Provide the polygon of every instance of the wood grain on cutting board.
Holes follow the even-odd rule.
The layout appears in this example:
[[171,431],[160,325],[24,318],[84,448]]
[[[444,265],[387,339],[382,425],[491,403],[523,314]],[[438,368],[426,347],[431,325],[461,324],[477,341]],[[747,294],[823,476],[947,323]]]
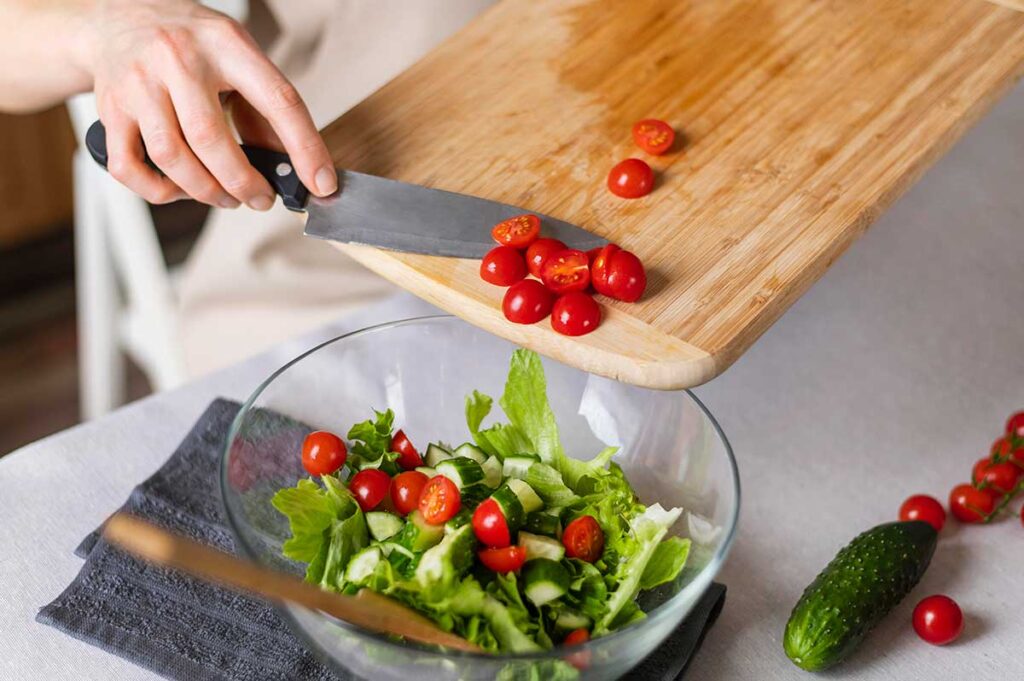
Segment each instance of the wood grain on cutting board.
[[[607,317],[598,331],[577,340],[557,336],[545,321],[528,328],[507,323],[499,310],[502,291],[479,280],[478,263],[341,246],[364,264],[428,300],[491,331],[583,369],[653,388],[683,388],[707,381],[728,367],[814,282],[857,236],[1024,73],[1024,14],[981,0],[634,0],[505,0],[324,130],[338,166],[515,204],[577,223],[637,253],[649,269],[649,292],[635,305],[605,300]],[[630,156],[646,158],[657,171],[657,186],[650,196],[630,201],[611,196],[604,184],[613,163]],[[648,116],[672,122],[686,142],[664,157],[647,157],[631,143],[630,124]]]

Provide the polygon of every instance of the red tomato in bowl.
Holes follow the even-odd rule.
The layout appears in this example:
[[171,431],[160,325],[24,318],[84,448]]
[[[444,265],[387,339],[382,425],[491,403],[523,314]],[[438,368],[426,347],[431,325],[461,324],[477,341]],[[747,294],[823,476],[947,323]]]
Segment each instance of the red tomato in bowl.
[[603,531],[593,516],[585,515],[577,518],[568,524],[563,532],[562,541],[566,551],[566,556],[579,559],[588,562],[594,562],[602,556],[605,540]]
[[937,532],[942,531],[946,518],[946,513],[939,501],[928,495],[912,495],[902,505],[899,512],[899,520],[904,521],[919,520],[927,522],[933,526]]
[[960,521],[966,523],[979,523],[984,521],[987,516],[993,512],[997,502],[996,496],[989,490],[980,490],[967,483],[955,486],[951,491],[949,501],[950,513]]
[[393,452],[397,452],[400,455],[397,461],[401,468],[405,470],[410,470],[423,465],[423,460],[419,453],[405,434],[403,430],[399,429],[394,435],[391,441],[389,449]]
[[302,449],[302,461],[304,469],[311,475],[316,476],[334,473],[343,466],[347,457],[347,449],[343,440],[336,435],[327,431],[314,431],[305,437]]
[[355,474],[349,482],[349,489],[358,502],[360,507],[364,512],[372,510],[378,506],[388,495],[391,484],[391,478],[381,470],[375,469],[364,469]]
[[1009,462],[994,463],[987,457],[978,460],[974,466],[972,476],[973,482],[977,485],[984,483],[987,487],[1002,494],[1007,494],[1013,491],[1024,472],[1017,466]]
[[642,160],[634,158],[630,158],[617,163],[611,170],[607,179],[607,185],[610,191],[618,197],[630,199],[637,198],[647,195],[652,191],[654,183],[654,175],[650,166]]
[[558,295],[586,290],[591,278],[587,253],[574,249],[564,249],[548,256],[543,265],[541,272],[541,278],[547,288],[553,293]]
[[543,319],[550,313],[553,302],[553,294],[540,282],[529,278],[516,283],[507,290],[503,300],[503,312],[506,318],[513,323],[526,324],[532,324]]
[[961,609],[954,600],[944,595],[932,595],[920,601],[914,610],[912,618],[914,629],[921,639],[934,645],[945,645],[957,639],[962,632],[964,621]]
[[398,474],[391,480],[390,493],[393,506],[403,517],[417,508],[423,490],[429,479],[423,472],[413,470],[409,470]]
[[502,548],[491,548],[482,550],[478,552],[478,556],[481,561],[486,567],[495,572],[502,574],[515,571],[521,568],[526,559],[526,550],[520,546],[509,546]]
[[527,273],[527,265],[520,250],[509,246],[498,246],[488,252],[481,261],[480,272],[481,278],[489,283],[500,286],[508,286],[526,277]]
[[601,319],[601,308],[591,295],[583,292],[572,292],[559,297],[555,302],[552,309],[551,324],[553,329],[560,334],[568,336],[580,336],[589,333],[599,326]]
[[646,152],[653,155],[662,155],[672,147],[675,137],[675,133],[672,127],[665,122],[657,119],[644,119],[634,124],[631,131],[635,143]]
[[540,279],[543,265],[549,256],[555,253],[566,249],[568,247],[564,243],[556,239],[546,238],[540,238],[533,242],[528,248],[526,254],[526,263],[529,273]]
[[437,475],[430,479],[423,488],[419,499],[418,508],[421,514],[427,523],[436,525],[445,523],[457,514],[461,507],[461,497],[458,487],[449,479],[441,475]]
[[474,533],[480,542],[490,547],[495,548],[508,547],[511,542],[511,534],[505,517],[499,505],[494,499],[488,498],[478,505],[474,512],[472,522]]
[[525,249],[538,237],[540,230],[540,221],[537,215],[529,214],[524,214],[509,218],[499,223],[492,228],[492,238],[500,245],[508,246],[519,249]]

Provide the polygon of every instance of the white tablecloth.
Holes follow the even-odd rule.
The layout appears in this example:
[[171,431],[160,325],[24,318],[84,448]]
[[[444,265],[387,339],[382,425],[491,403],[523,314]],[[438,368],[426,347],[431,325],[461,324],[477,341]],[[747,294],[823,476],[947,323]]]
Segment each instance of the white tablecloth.
[[[942,498],[954,484],[968,479],[973,461],[986,453],[1009,411],[1024,407],[1024,91],[1018,89],[898,204],[728,372],[697,392],[719,419],[738,455],[743,485],[742,527],[721,579],[730,587],[725,610],[692,667],[692,679],[788,679],[802,676],[781,652],[781,635],[789,611],[803,589],[839,547],[865,528],[893,518],[904,497],[922,491]],[[71,554],[78,541],[124,501],[133,486],[158,468],[208,402],[219,395],[242,400],[268,373],[316,341],[305,337],[173,392],[142,400],[105,418],[47,438],[0,460],[0,679],[145,679],[152,674],[34,622],[35,612],[71,582],[82,562]],[[924,581],[831,679],[1024,679],[1024,577],[1024,529],[1017,520],[966,529],[951,520]],[[917,640],[908,619],[919,598],[939,591],[957,598],[968,616],[965,634],[957,644],[940,650]],[[373,322],[412,316],[430,308],[406,295],[315,334],[318,339]]]

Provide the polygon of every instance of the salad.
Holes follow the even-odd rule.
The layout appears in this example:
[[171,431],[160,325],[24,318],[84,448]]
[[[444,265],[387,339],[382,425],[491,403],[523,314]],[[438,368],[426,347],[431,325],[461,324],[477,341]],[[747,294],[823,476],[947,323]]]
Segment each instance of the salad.
[[333,592],[354,593],[366,587],[396,599],[489,652],[534,652],[605,635],[645,616],[636,599],[640,592],[675,580],[686,563],[690,540],[667,535],[683,509],[642,505],[613,458],[618,448],[607,447],[588,461],[570,458],[564,451],[548,400],[542,362],[533,351],[515,350],[503,394],[498,401],[509,422],[482,427],[493,408],[492,398],[475,391],[465,399],[469,441],[456,447],[441,443],[429,444],[422,456],[400,429],[396,431],[392,411],[376,412],[373,419],[354,425],[344,439],[322,430],[308,435],[303,446],[303,463],[312,476],[277,492],[271,503],[290,522],[291,536],[281,548],[286,557],[306,564],[305,579]]

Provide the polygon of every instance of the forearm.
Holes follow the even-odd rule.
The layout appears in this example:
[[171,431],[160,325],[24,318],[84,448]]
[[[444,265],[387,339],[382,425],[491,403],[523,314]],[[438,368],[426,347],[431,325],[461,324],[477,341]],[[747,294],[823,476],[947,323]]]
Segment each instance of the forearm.
[[55,104],[73,94],[92,89],[92,76],[87,67],[86,40],[97,0],[0,0],[0,83],[0,111],[23,112],[44,108]]

